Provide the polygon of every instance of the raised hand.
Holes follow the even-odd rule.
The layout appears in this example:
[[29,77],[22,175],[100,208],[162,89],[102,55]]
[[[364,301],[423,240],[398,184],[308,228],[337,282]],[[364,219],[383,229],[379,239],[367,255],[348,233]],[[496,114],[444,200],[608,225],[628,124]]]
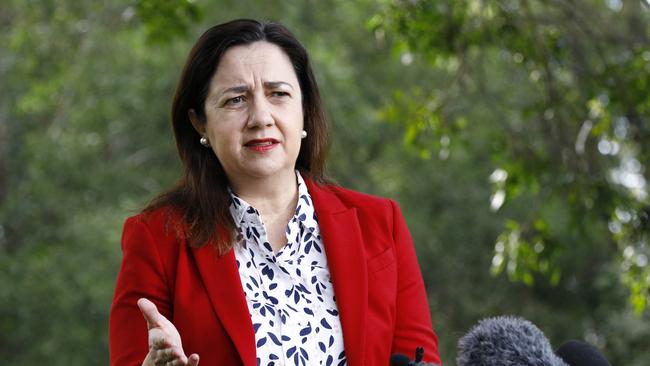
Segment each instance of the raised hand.
[[199,362],[199,358],[198,354],[193,354],[187,357],[182,348],[181,337],[177,330],[171,322],[159,313],[154,303],[144,298],[140,298],[137,303],[147,323],[149,352],[143,362],[142,366],[158,366],[162,365],[169,366],[197,366]]

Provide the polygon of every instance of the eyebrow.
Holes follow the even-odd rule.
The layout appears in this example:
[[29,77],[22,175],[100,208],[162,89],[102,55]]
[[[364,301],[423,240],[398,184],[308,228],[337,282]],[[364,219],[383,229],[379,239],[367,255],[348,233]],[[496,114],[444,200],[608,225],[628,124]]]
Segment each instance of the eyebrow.
[[[294,89],[292,85],[286,82],[280,81],[269,81],[263,83],[264,88],[269,89],[274,89],[284,85],[287,86],[293,90]],[[241,93],[249,91],[250,87],[247,85],[240,85],[225,89],[221,94],[232,93]]]
[[270,81],[264,83],[264,87],[268,89],[272,89],[280,87],[280,86],[285,85],[292,89],[293,89],[293,86],[290,84],[286,82],[280,81]]

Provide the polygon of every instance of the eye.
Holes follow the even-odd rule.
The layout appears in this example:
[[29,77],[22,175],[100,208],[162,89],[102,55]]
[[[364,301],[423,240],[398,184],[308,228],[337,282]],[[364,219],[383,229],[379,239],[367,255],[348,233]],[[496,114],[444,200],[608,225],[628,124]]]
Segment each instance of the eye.
[[241,95],[233,98],[231,98],[225,101],[224,106],[235,105],[243,103],[245,101],[245,97]]
[[281,91],[274,91],[269,94],[273,97],[287,97],[291,95],[287,92]]

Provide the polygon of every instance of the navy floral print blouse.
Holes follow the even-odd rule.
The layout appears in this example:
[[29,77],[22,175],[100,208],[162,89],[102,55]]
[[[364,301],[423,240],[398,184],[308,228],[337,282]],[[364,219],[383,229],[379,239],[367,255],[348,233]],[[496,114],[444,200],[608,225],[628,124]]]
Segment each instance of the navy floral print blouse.
[[241,280],[254,329],[257,352],[257,364],[265,366],[294,365],[346,365],[342,330],[324,248],[311,198],[302,177],[296,171],[299,197],[295,214],[286,227],[287,244],[275,254],[272,249],[259,211],[231,192],[230,212],[238,228],[237,244],[234,250]]

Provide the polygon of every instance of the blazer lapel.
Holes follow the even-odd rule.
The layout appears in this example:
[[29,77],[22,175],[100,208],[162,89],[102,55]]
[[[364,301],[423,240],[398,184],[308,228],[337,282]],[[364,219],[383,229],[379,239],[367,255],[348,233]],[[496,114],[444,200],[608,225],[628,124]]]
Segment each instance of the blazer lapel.
[[232,250],[220,257],[212,246],[206,246],[199,248],[192,248],[203,283],[208,293],[212,306],[230,337],[242,359],[244,366],[254,366],[256,362],[256,354],[255,337],[252,324],[236,264],[234,252]]
[[367,308],[367,276],[364,246],[356,209],[346,207],[335,194],[326,187],[319,186],[311,181],[306,179],[310,194],[312,198],[327,256],[328,264],[333,285],[343,331],[345,351],[349,366],[360,366],[364,364],[365,331]]

